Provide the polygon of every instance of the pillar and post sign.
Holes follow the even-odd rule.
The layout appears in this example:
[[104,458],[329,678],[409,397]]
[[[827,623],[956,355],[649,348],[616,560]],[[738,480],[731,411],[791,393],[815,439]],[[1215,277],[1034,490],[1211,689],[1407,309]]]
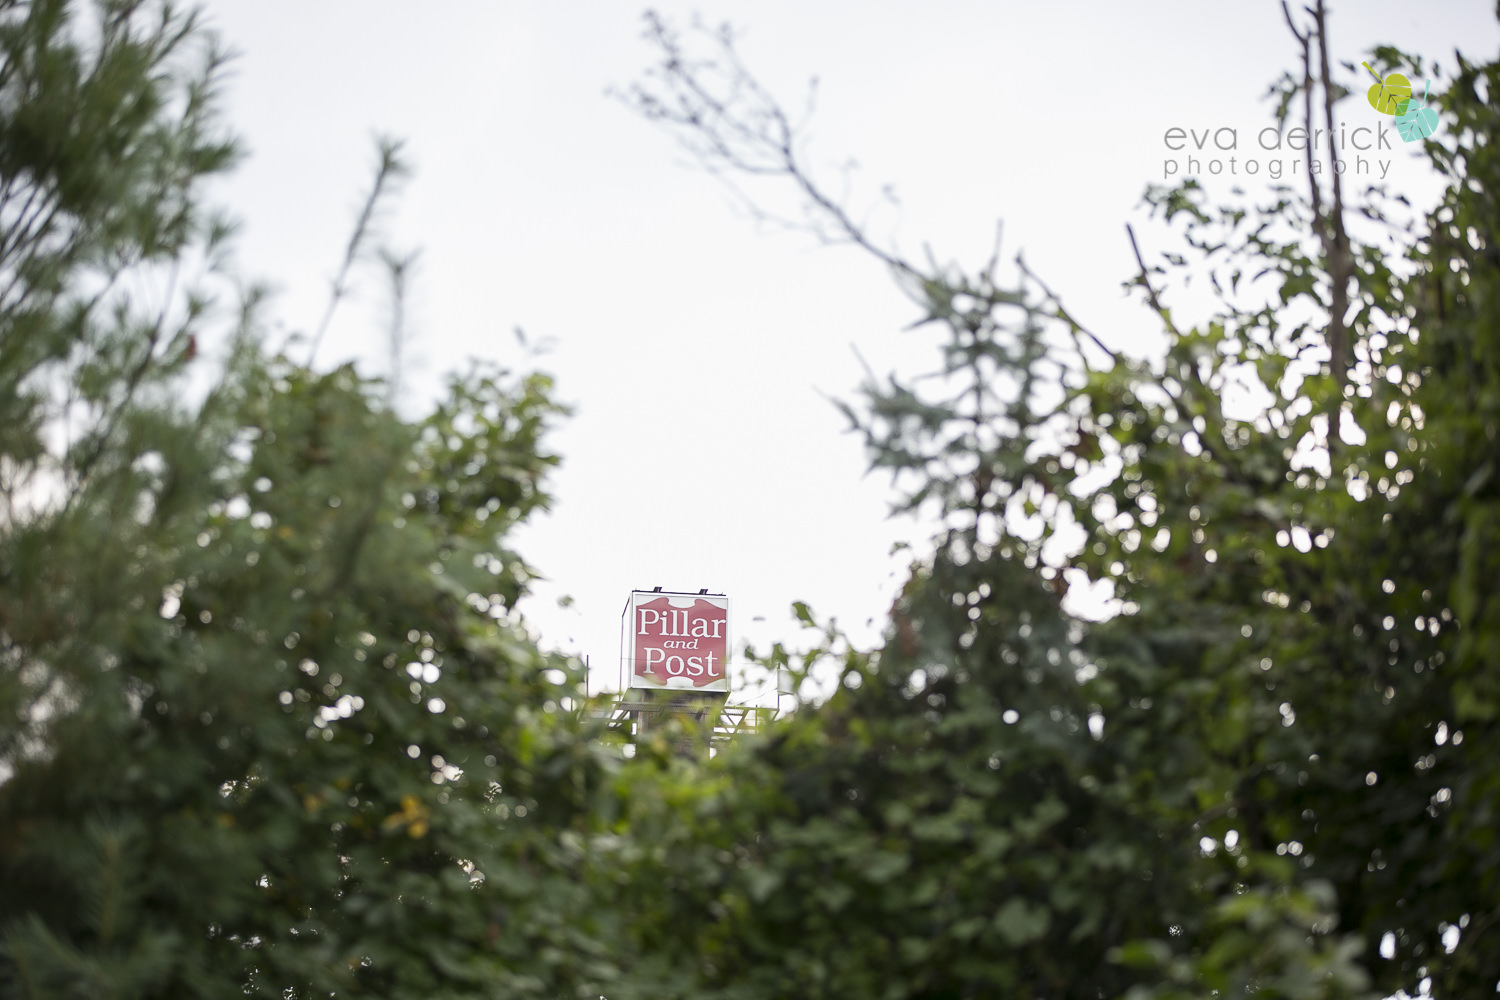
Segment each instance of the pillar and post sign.
[[711,728],[730,691],[729,666],[731,651],[729,600],[724,594],[666,592],[660,589],[632,592],[622,614],[621,689],[631,703],[638,706],[638,726],[642,733],[676,715],[708,723]]
[[646,691],[729,692],[729,599],[723,595],[665,593],[658,591],[634,591],[630,597],[625,625],[625,688]]

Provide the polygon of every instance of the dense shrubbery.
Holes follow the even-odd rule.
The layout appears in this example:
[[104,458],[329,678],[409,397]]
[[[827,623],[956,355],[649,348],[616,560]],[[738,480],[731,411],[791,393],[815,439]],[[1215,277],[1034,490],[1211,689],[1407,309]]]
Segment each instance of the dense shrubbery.
[[[1495,725],[1500,705],[1500,338],[1496,325],[1496,67],[1463,65],[1442,99],[1444,130],[1426,146],[1452,185],[1436,217],[1397,235],[1411,255],[1400,263],[1344,237],[1341,202],[1280,190],[1272,207],[1212,209],[1191,185],[1153,197],[1227,289],[1218,316],[1181,330],[1167,310],[1172,274],[1143,267],[1137,285],[1170,336],[1166,357],[1145,364],[1111,353],[1033,278],[925,270],[871,243],[805,176],[788,126],[735,62],[687,59],[664,27],[662,70],[636,104],[728,169],[748,167],[808,184],[814,224],[877,255],[946,335],[947,394],[874,383],[850,414],[882,466],[947,526],[896,602],[884,648],[854,651],[832,630],[795,665],[838,672],[838,693],[703,763],[650,743],[627,765],[577,713],[577,664],[540,652],[510,616],[529,575],[504,535],[545,501],[543,432],[558,410],[545,378],[479,370],[453,382],[431,417],[404,421],[349,367],[319,374],[259,345],[257,297],[245,294],[227,361],[211,380],[196,351],[223,323],[213,274],[184,292],[174,277],[212,263],[226,230],[198,205],[199,184],[234,156],[212,112],[216,62],[191,20],[112,3],[85,32],[65,5],[42,1],[0,13],[0,412],[0,762],[0,992],[22,997],[267,995],[724,997],[1203,996],[1380,996],[1429,978],[1434,996],[1489,993],[1500,904]],[[1063,609],[1069,584],[1111,580],[1118,615],[1086,622]],[[1274,393],[1258,416],[1225,414],[1223,385],[1250,372]],[[1321,370],[1302,360],[1328,342],[1321,317],[1341,281],[1351,306]]]

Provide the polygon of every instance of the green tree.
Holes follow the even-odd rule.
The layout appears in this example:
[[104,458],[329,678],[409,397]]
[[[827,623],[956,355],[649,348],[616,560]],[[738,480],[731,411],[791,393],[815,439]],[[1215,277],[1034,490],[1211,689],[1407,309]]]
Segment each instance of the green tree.
[[[879,651],[854,651],[830,628],[801,663],[832,665],[842,682],[830,701],[717,760],[701,778],[671,760],[640,780],[632,828],[666,845],[650,864],[634,925],[660,995],[949,997],[972,996],[1381,996],[1428,981],[1434,996],[1479,996],[1495,986],[1497,688],[1496,438],[1500,431],[1494,248],[1496,65],[1462,65],[1440,100],[1445,128],[1425,146],[1450,188],[1441,208],[1414,228],[1389,223],[1380,192],[1350,198],[1327,180],[1272,189],[1269,201],[1212,206],[1192,182],[1148,196],[1189,252],[1141,269],[1134,284],[1168,336],[1164,357],[1142,362],[1111,352],[1023,266],[1009,285],[994,262],[977,274],[913,263],[872,241],[809,174],[796,128],[738,60],[725,32],[706,56],[652,17],[660,63],[627,100],[722,175],[780,176],[804,193],[811,232],[873,253],[946,336],[943,388],[871,382],[851,416],[874,460],[906,486],[905,508],[935,513],[946,525],[892,609],[892,630]],[[1318,127],[1342,92],[1329,74],[1322,4],[1305,28],[1287,16],[1304,49],[1304,72],[1283,81],[1279,113]],[[1213,316],[1181,326],[1167,306],[1182,269],[1206,270],[1222,294]],[[1118,613],[1099,623],[1070,616],[1062,602],[1070,584],[1110,584]],[[1258,381],[1271,401],[1254,416],[1226,413],[1222,392],[1233,379]],[[1383,223],[1379,247],[1351,237],[1344,220],[1356,212]],[[1386,48],[1377,62],[1423,67]]]
[[[429,417],[407,422],[389,409],[383,387],[345,367],[321,374],[259,346],[259,293],[240,295],[220,264],[228,227],[201,204],[203,181],[232,164],[234,149],[214,111],[222,57],[193,17],[156,4],[36,1],[0,11],[0,621],[0,995],[22,997],[597,995],[610,974],[611,914],[591,908],[576,870],[612,761],[573,713],[578,664],[540,652],[512,611],[532,573],[504,543],[507,531],[546,502],[544,432],[560,411],[546,377],[479,368],[454,379]],[[222,371],[209,365],[207,346],[228,340]],[[380,178],[396,166],[387,149]]]
[[[663,64],[634,100],[719,169],[785,177],[807,196],[814,231],[873,253],[946,337],[940,387],[872,382],[849,416],[917,509],[944,524],[895,604],[882,648],[858,651],[800,606],[820,637],[795,670],[834,669],[836,694],[707,762],[680,757],[669,733],[625,767],[578,714],[576,663],[540,652],[513,613],[533,571],[506,545],[507,530],[546,503],[544,431],[560,412],[546,378],[477,368],[453,380],[430,416],[405,421],[388,406],[388,387],[344,367],[323,374],[259,346],[259,294],[239,295],[220,261],[229,226],[202,206],[201,182],[234,160],[213,108],[221,58],[192,18],[152,4],[105,2],[88,15],[54,0],[0,10],[0,989],[7,996],[843,996],[1383,996],[1430,978],[1434,996],[1489,993],[1500,908],[1496,777],[1500,388],[1493,197],[1499,67],[1463,63],[1438,100],[1445,126],[1425,147],[1450,184],[1444,203],[1423,225],[1390,233],[1410,258],[1351,239],[1343,217],[1386,208],[1319,187],[1273,190],[1270,204],[1213,206],[1190,184],[1149,197],[1223,293],[1216,314],[1189,324],[1168,310],[1179,271],[1141,263],[1135,286],[1168,335],[1165,356],[1144,363],[1112,352],[1029,273],[918,266],[870,240],[804,170],[795,129],[727,48],[705,62],[653,20]],[[1303,29],[1304,72],[1284,82],[1281,115],[1333,113],[1322,6]],[[1067,613],[1068,586],[1109,580],[1119,613],[1096,623]],[[1253,375],[1273,401],[1251,418],[1224,410],[1225,382]],[[227,338],[221,371],[197,349]],[[385,149],[375,196],[399,165]],[[1376,64],[1422,66],[1391,49]],[[344,274],[368,234],[357,225]]]

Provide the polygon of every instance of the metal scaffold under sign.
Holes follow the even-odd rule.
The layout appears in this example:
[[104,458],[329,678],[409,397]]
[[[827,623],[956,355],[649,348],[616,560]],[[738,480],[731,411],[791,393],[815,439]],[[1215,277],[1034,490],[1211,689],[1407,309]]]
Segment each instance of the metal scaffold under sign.
[[729,704],[731,643],[730,603],[726,594],[668,592],[659,588],[632,591],[621,615],[620,699],[599,715],[607,720],[610,729],[632,744],[653,732],[676,725],[683,750],[716,745],[743,734],[759,731],[776,713],[772,707]]

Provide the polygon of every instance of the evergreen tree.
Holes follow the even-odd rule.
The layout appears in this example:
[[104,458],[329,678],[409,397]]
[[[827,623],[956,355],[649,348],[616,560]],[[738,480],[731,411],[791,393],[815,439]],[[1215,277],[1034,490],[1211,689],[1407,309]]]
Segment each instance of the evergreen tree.
[[[230,314],[231,281],[219,266],[228,226],[202,207],[202,182],[232,163],[234,148],[214,114],[221,56],[192,16],[153,4],[106,2],[91,8],[40,0],[0,12],[0,498],[0,995],[26,997],[595,995],[608,967],[609,916],[590,908],[575,875],[580,835],[611,762],[573,713],[578,664],[540,653],[512,612],[531,573],[503,541],[513,526],[546,503],[544,431],[559,411],[547,378],[478,368],[456,379],[428,418],[404,421],[386,405],[384,387],[345,367],[319,374],[259,346],[260,300],[252,290]],[[197,348],[225,340],[232,344],[219,372]]]

